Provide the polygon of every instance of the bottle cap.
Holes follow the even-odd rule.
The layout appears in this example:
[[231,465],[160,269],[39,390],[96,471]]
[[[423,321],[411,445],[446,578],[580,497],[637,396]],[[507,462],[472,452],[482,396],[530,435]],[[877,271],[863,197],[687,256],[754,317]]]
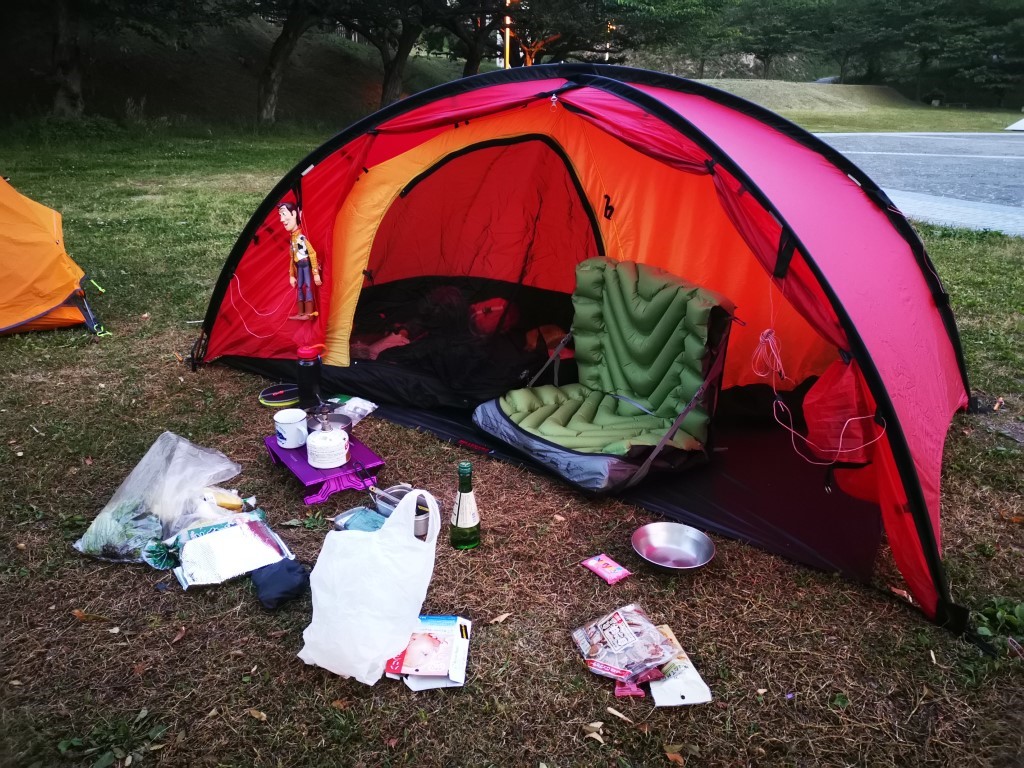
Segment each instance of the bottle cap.
[[460,461],[458,467],[458,473],[461,475],[469,475],[472,470],[472,463],[467,460],[463,461]]
[[302,360],[315,360],[320,355],[321,351],[325,350],[325,346],[321,344],[315,344],[317,345],[303,346],[298,347],[297,352],[298,358]]

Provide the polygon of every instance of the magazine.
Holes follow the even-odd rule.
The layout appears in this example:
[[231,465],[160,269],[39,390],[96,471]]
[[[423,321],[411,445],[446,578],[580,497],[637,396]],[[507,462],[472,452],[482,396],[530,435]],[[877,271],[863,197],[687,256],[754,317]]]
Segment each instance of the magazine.
[[432,616],[422,615],[406,649],[388,661],[385,670],[388,677],[404,680],[407,686],[414,690],[462,686],[465,682],[471,626],[470,620],[456,616]]

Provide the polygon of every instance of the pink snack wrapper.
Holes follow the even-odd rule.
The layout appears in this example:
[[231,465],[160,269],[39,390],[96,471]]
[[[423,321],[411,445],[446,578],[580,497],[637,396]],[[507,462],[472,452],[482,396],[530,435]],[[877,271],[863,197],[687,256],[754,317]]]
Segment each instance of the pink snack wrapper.
[[636,678],[635,683],[638,685],[649,682],[664,679],[665,676],[657,666],[642,673]]
[[624,567],[617,563],[603,553],[587,559],[581,562],[582,565],[592,571],[605,580],[610,584],[614,584],[628,577],[632,573]]
[[644,698],[646,694],[635,682],[616,680],[614,694],[617,698],[634,697]]

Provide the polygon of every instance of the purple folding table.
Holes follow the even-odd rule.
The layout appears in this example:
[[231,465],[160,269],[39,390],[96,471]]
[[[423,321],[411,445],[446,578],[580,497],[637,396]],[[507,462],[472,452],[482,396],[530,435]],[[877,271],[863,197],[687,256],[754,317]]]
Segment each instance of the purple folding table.
[[376,484],[376,470],[384,465],[384,460],[357,439],[350,437],[350,461],[338,468],[326,469],[318,469],[310,466],[307,461],[307,454],[305,446],[295,449],[282,448],[278,445],[276,435],[269,435],[264,441],[272,462],[287,467],[307,488],[320,484],[317,492],[304,498],[305,504],[310,505],[325,501],[331,495],[339,491],[350,489],[362,490]]

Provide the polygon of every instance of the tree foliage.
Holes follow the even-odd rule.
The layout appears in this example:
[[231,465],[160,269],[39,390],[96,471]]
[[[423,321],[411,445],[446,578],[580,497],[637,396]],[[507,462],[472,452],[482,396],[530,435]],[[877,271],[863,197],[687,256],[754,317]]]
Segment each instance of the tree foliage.
[[1024,95],[1021,90],[1024,71],[1024,0],[836,0],[695,0],[684,25],[661,22],[670,33],[652,43],[641,58],[701,77],[708,60],[729,61],[732,72],[770,78],[782,63],[804,62],[806,68],[832,69],[840,82],[888,83],[919,99],[928,100],[957,93],[961,100],[1003,101],[1013,94]]
[[843,53],[849,55],[846,62],[853,78],[868,82],[890,82],[902,86],[917,99],[930,100],[933,96],[943,100],[948,92],[968,93],[987,92],[997,101],[1015,87],[1019,87],[1024,69],[1024,0],[978,0],[968,3],[957,0],[855,0],[850,8],[836,2],[828,5],[832,18],[846,18],[842,44],[826,32],[817,53],[838,61]]
[[432,52],[443,52],[465,61],[463,76],[477,74],[484,58],[497,53],[499,36],[504,27],[506,0],[428,0],[428,20],[435,28],[428,31],[427,43]]
[[588,53],[609,52],[613,45],[612,38],[617,31],[612,21],[611,10],[613,4],[602,0],[523,0],[508,9],[511,20],[511,36],[524,65],[540,64],[545,60],[556,60],[568,58],[574,55],[585,57]]
[[115,35],[127,29],[165,43],[184,45],[197,26],[219,25],[254,14],[280,28],[258,83],[257,118],[272,123],[286,63],[304,33],[315,26],[348,28],[378,50],[383,70],[381,105],[401,97],[404,66],[417,45],[464,60],[463,76],[475,74],[485,59],[499,54],[506,26],[512,42],[510,59],[513,66],[563,60],[619,63],[641,50],[663,69],[704,77],[706,65],[748,76],[770,77],[793,69],[794,62],[836,73],[839,82],[889,83],[920,99],[989,101],[998,104],[1024,96],[1024,0],[788,0],[146,0],[44,0],[39,11],[47,14],[53,30],[54,112],[75,117],[84,111],[82,79],[88,76],[82,41],[95,34]]
[[816,8],[814,0],[737,0],[730,8],[725,20],[732,28],[733,32],[730,36],[732,43],[738,51],[752,55],[761,64],[761,76],[766,79],[770,76],[772,63],[785,56],[806,52],[810,47]]
[[130,0],[47,0],[38,9],[46,15],[53,30],[53,79],[56,85],[53,107],[54,114],[61,117],[80,117],[85,109],[82,81],[87,75],[82,42],[86,37],[99,34],[114,35],[128,30],[166,44],[183,43],[198,25],[222,23],[233,16],[236,0],[147,0],[141,3]]

